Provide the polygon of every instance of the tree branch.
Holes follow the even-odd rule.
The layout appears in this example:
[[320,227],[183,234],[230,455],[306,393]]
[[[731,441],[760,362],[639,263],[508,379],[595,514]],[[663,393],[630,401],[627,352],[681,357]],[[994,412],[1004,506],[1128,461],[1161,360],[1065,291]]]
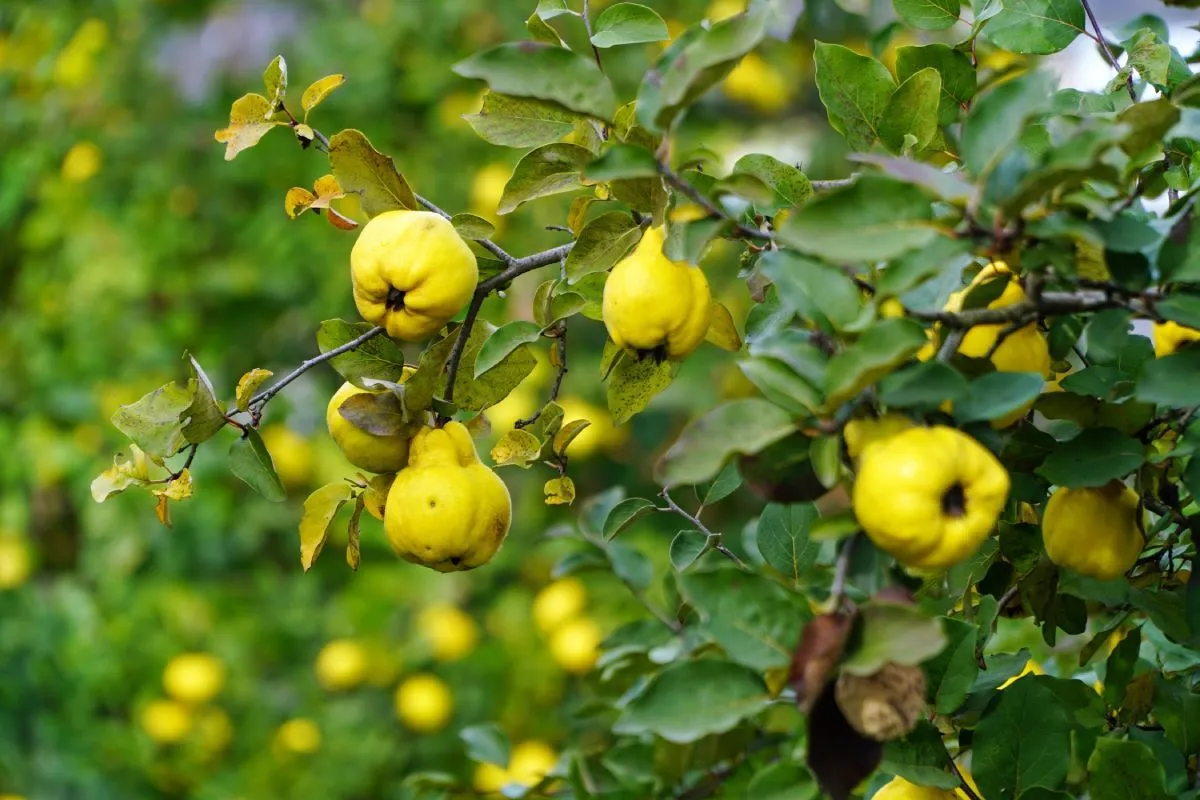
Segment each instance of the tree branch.
[[810,180],[810,184],[815,191],[830,191],[843,188],[847,188],[855,183],[857,179],[857,173],[850,177],[842,179],[818,180]]
[[830,587],[831,611],[835,613],[840,610],[845,598],[846,585],[851,558],[859,535],[857,533],[847,538],[842,545],[835,563],[834,577]]
[[686,511],[671,498],[668,489],[664,487],[660,493],[660,495],[668,505],[668,509],[659,509],[673,511],[691,522],[701,533],[705,534],[708,540],[712,544],[712,548],[730,560],[740,569],[744,571],[750,571],[749,567],[731,550],[722,542],[723,534],[710,530],[698,517]]
[[[1089,20],[1096,34],[1095,38],[1107,61],[1119,75],[1121,71],[1119,63],[1108,45],[1097,19],[1090,5],[1088,0],[1081,0],[1082,5]],[[1132,73],[1126,75],[1126,87],[1132,101],[1136,103],[1138,98],[1133,84]]]
[[583,0],[582,11],[582,16],[585,27],[585,31],[590,43],[596,63],[602,74],[604,70],[599,49],[591,41],[593,35],[593,31],[590,16],[590,0]]
[[1044,292],[1037,301],[1027,299],[1011,305],[997,308],[981,308],[955,312],[949,311],[909,311],[909,316],[920,320],[939,323],[951,329],[968,329],[979,325],[998,324],[1026,324],[1046,315],[1065,314],[1095,311],[1116,308],[1126,308],[1143,317],[1155,320],[1161,319],[1153,307],[1153,301],[1159,298],[1156,294],[1144,293],[1134,296],[1116,296],[1113,291],[1088,291],[1071,292]]
[[309,370],[318,365],[346,352],[352,351],[371,339],[384,333],[385,329],[380,326],[376,326],[351,341],[305,361],[266,390],[253,397],[248,404],[252,417],[256,420],[261,416],[262,407],[285,387]]
[[[490,252],[507,265],[511,266],[517,260],[503,249],[489,239],[475,240],[482,247]],[[451,215],[426,198],[414,193],[414,196],[419,203],[428,210],[438,214],[447,220],[451,219]]]
[[983,800],[971,786],[965,778],[959,767],[951,757],[950,762],[951,770],[958,779],[960,784],[959,790],[971,800]]
[[747,238],[770,241],[774,238],[772,233],[758,228],[744,225],[689,183],[665,163],[660,161],[658,165],[659,172],[665,180],[702,208],[711,216],[726,220],[732,224],[735,231]]
[[[567,330],[565,318],[558,323],[554,344],[557,351],[558,363],[557,372],[549,393],[547,403],[555,402],[560,392],[565,376],[568,371],[567,356],[567,344],[566,340]],[[544,410],[544,406],[527,418],[515,420],[514,429],[523,429],[535,423],[540,417]]]

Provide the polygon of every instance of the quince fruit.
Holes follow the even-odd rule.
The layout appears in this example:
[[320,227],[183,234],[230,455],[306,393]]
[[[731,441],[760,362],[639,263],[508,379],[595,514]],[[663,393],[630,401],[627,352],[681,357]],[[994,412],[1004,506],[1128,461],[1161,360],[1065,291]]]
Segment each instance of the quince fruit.
[[1161,357],[1175,353],[1184,346],[1200,340],[1200,330],[1187,327],[1172,321],[1161,323],[1154,323],[1152,330],[1152,339],[1156,356]]
[[478,268],[474,254],[448,221],[433,212],[397,210],[380,213],[365,225],[351,252],[351,276],[355,303],[364,320],[385,327],[389,336],[406,341],[421,341],[436,332],[466,305],[478,281]]
[[996,457],[976,440],[958,430],[943,426],[911,428],[870,446],[862,454],[853,491],[853,505],[857,519],[872,542],[907,567],[923,570],[944,570],[973,555],[992,530],[1005,503],[1010,485],[1009,474]]
[[201,705],[213,699],[223,688],[225,681],[225,667],[222,661],[210,653],[196,652],[177,655],[168,662],[163,673],[163,685],[168,695],[181,702],[196,705]]
[[731,99],[749,106],[760,112],[767,114],[778,114],[787,108],[791,100],[794,83],[781,72],[756,53],[751,52],[744,57],[725,79],[722,85],[723,92]]
[[479,632],[475,619],[456,606],[444,603],[431,605],[423,609],[417,616],[417,627],[422,637],[428,644],[433,658],[438,661],[451,662],[462,659],[473,651],[478,641]]
[[335,393],[327,406],[326,415],[327,426],[331,436],[348,460],[354,465],[369,472],[378,473],[396,472],[406,465],[409,454],[409,440],[412,434],[377,435],[357,427],[338,411],[349,398],[372,391],[359,388],[346,381]]
[[615,344],[639,357],[653,355],[656,360],[681,360],[695,350],[705,338],[712,316],[712,300],[710,288],[703,271],[684,262],[672,262],[663,254],[664,230],[662,226],[648,229],[634,250],[613,268],[604,288],[602,306],[602,315],[609,334]]
[[[965,800],[969,796],[960,789],[950,790],[945,790],[934,787],[918,786],[898,776],[882,787],[873,796],[873,800],[960,800]],[[963,767],[958,768],[978,797],[979,793],[972,778]]]
[[896,434],[914,427],[913,421],[903,415],[889,412],[876,419],[853,419],[844,426],[843,436],[847,452],[852,460],[857,460],[869,446],[885,440]]
[[1058,488],[1046,505],[1043,516],[1043,539],[1047,554],[1053,563],[1100,580],[1110,580],[1120,577],[1134,565],[1144,546],[1144,539],[1138,525],[1139,495],[1131,488],[1115,480],[1102,487],[1094,488]]
[[385,532],[395,552],[407,560],[443,572],[473,569],[490,561],[506,539],[512,516],[511,499],[504,483],[495,473],[480,462],[469,433],[463,424],[452,420],[442,428],[423,427],[411,441],[408,465],[397,474],[388,495],[384,513]]
[[323,688],[329,691],[341,691],[354,688],[365,679],[368,663],[368,655],[362,644],[352,639],[335,639],[326,644],[319,652],[315,662],[315,669],[318,681]]
[[397,689],[394,696],[394,703],[397,716],[410,729],[419,732],[433,732],[442,729],[450,719],[454,708],[453,696],[447,684],[437,676],[422,673],[414,675],[405,680]]

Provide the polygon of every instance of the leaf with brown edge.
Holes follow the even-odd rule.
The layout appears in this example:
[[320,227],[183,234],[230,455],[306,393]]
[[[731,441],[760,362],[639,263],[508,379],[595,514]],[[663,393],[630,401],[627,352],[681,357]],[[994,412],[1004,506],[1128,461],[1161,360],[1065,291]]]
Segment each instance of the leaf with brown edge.
[[301,106],[304,112],[304,119],[307,120],[309,113],[322,102],[334,91],[345,83],[345,76],[341,74],[331,74],[311,83],[304,91],[301,98]]
[[807,719],[807,764],[820,783],[823,790],[833,800],[849,800],[854,789],[877,768],[882,759],[884,745],[860,735],[847,721],[836,701],[834,686],[830,682],[818,696]]
[[544,489],[545,501],[546,505],[570,505],[574,501],[576,494],[575,486],[571,478],[565,475],[546,482]]
[[235,404],[237,409],[244,412],[248,410],[250,401],[261,385],[274,374],[271,370],[260,368],[255,368],[246,373],[239,379],[235,391]]
[[726,351],[735,352],[741,349],[742,341],[729,309],[722,303],[713,300],[711,320],[705,338],[709,342]]
[[164,495],[158,495],[156,501],[155,511],[158,521],[164,526],[169,528],[172,527],[170,516],[169,499]]
[[353,570],[357,571],[361,561],[360,532],[360,519],[365,506],[365,500],[364,495],[360,493],[355,498],[355,506],[348,524],[348,542],[346,552],[347,563]]
[[363,133],[355,129],[345,129],[330,138],[329,158],[333,173],[343,191],[360,193],[363,212],[372,217],[387,210],[406,209],[417,209],[419,206],[407,181],[397,169],[392,158],[377,151]]
[[413,427],[400,399],[390,392],[371,393],[367,392],[353,395],[345,400],[338,409],[339,414],[357,428],[371,434],[378,436],[391,436],[407,434]]
[[256,145],[271,128],[287,123],[269,119],[274,109],[267,98],[255,93],[248,93],[234,102],[231,108],[229,126],[217,131],[214,135],[215,140],[226,144],[225,161],[233,160],[240,152]]
[[302,187],[292,187],[287,192],[284,199],[284,206],[285,212],[289,218],[294,219],[307,210],[312,207],[317,198],[315,194]]
[[798,708],[803,712],[808,712],[812,708],[830,680],[833,671],[843,655],[854,620],[853,616],[840,613],[815,616],[804,628],[797,647],[793,654],[789,683],[796,692]]
[[314,491],[304,502],[303,513],[299,524],[300,554],[302,568],[307,572],[315,561],[326,541],[330,524],[340,507],[351,498],[352,490],[349,485],[340,482],[325,485]]
[[307,210],[327,209],[332,214],[336,213],[331,206],[332,201],[344,197],[345,193],[336,178],[332,175],[326,175],[316,180],[312,191],[299,187],[294,187],[288,191],[285,197],[285,210],[289,217],[294,219]]

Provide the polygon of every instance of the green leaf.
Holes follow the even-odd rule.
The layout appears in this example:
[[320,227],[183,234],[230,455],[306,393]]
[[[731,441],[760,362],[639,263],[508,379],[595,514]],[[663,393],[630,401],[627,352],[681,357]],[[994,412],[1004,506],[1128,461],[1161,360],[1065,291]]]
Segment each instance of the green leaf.
[[786,250],[766,252],[759,260],[759,270],[772,281],[784,306],[791,308],[805,320],[811,320],[830,332],[843,330],[852,325],[862,314],[863,306],[861,293],[849,276],[841,269]]
[[565,46],[558,32],[541,17],[535,12],[526,19],[526,29],[529,33],[533,41],[545,43],[555,46],[561,47]]
[[637,591],[645,590],[653,578],[653,568],[650,562],[642,553],[632,546],[622,541],[610,541],[605,548],[605,552],[617,577]]
[[931,203],[918,187],[874,175],[861,177],[851,186],[819,197],[786,219],[778,232],[779,239],[801,251],[833,262],[889,260],[933,241],[937,235],[930,221],[932,217]]
[[504,43],[477,53],[453,66],[453,71],[464,77],[485,80],[493,92],[520,97],[530,97],[558,103],[568,109],[608,120],[616,109],[616,100],[612,85],[592,60],[558,46],[537,42]]
[[172,381],[131,404],[119,407],[111,418],[112,424],[151,458],[158,462],[177,453],[186,441],[183,434],[184,414],[191,407],[193,400],[192,392]]
[[1171,47],[1148,28],[1141,28],[1123,43],[1130,64],[1146,82],[1153,84],[1159,89],[1167,84],[1168,71],[1171,61]]
[[189,355],[189,364],[192,374],[187,386],[192,396],[191,402],[179,417],[186,422],[182,430],[184,438],[190,443],[195,444],[208,440],[226,425],[226,421],[223,406],[216,400],[211,382],[200,365],[193,356]]
[[879,398],[887,407],[904,408],[931,409],[936,408],[946,401],[956,403],[968,393],[968,382],[961,373],[943,362],[931,361],[920,363],[891,374],[879,382]]
[[584,175],[590,180],[601,181],[653,177],[658,175],[659,167],[653,153],[639,146],[618,143],[612,146],[586,167]]
[[284,99],[288,84],[288,75],[286,62],[282,55],[277,55],[270,63],[263,74],[263,80],[266,91],[266,96],[272,110],[279,108]]
[[[678,661],[668,666],[652,677],[646,687],[625,705],[613,727],[615,733],[632,735],[655,734],[677,744],[684,744],[698,740],[708,735],[726,732],[743,720],[756,714],[770,703],[769,693],[760,676],[749,668],[728,661],[706,659]],[[695,713],[702,708],[706,713]]]
[[408,183],[396,168],[392,158],[377,151],[362,132],[354,129],[345,129],[332,136],[329,143],[329,159],[333,175],[346,193],[360,193],[362,209],[369,216],[373,217],[385,211],[399,209],[419,209],[418,204]]
[[929,694],[933,699],[936,711],[940,714],[949,715],[954,713],[964,702],[979,672],[978,662],[976,658],[976,646],[979,629],[975,624],[950,617],[942,617],[941,621],[948,644],[939,654],[925,663]]
[[831,408],[837,407],[863,389],[881,379],[921,349],[927,341],[924,329],[916,322],[906,319],[890,319],[881,322],[868,329],[855,344],[830,359],[825,376],[826,405]]
[[[972,260],[963,242],[943,237],[934,238],[924,249],[911,251],[887,266],[876,282],[876,296],[881,298],[902,296],[925,283],[928,279],[945,272],[953,272],[956,282],[961,272]],[[901,159],[889,159],[896,162],[919,163]]]
[[944,30],[952,26],[958,21],[961,10],[960,0],[892,0],[892,4],[898,16],[915,29],[933,31]]
[[576,243],[567,256],[565,270],[568,283],[575,284],[587,275],[607,271],[631,251],[641,238],[642,230],[629,213],[611,210],[588,222],[579,233]]
[[607,382],[607,402],[615,424],[620,425],[645,409],[651,399],[669,386],[678,369],[678,364],[669,360],[658,363],[652,358],[634,358],[625,354],[620,360],[609,375]]
[[972,771],[983,796],[1017,798],[1034,787],[1057,788],[1065,779],[1070,762],[1070,722],[1058,696],[1036,677],[1027,677],[998,692],[976,728],[973,747]]
[[897,79],[904,81],[925,68],[935,69],[941,77],[940,96],[938,114],[940,126],[955,122],[961,112],[970,102],[976,93],[977,75],[967,54],[943,44],[932,44],[921,46],[909,46],[898,48],[896,52],[896,63]]
[[738,360],[738,366],[747,379],[751,381],[763,394],[766,399],[795,415],[801,415],[814,412],[821,406],[822,396],[817,387],[803,378],[789,365],[778,359],[766,357],[751,357]]
[[822,795],[818,782],[805,767],[799,764],[784,762],[775,762],[765,766],[753,777],[747,787],[745,796],[761,800],[818,800]]
[[902,82],[890,98],[878,126],[879,138],[894,152],[900,153],[908,149],[906,143],[910,135],[915,141],[910,148],[915,151],[923,150],[938,131],[939,105],[941,98],[941,78],[936,69],[930,67],[918,71]]
[[576,123],[584,117],[555,103],[524,97],[515,97],[488,91],[484,96],[481,109],[477,114],[463,115],[465,119],[482,139],[496,145],[521,148],[538,146],[560,140],[573,131]]
[[875,600],[860,605],[860,626],[859,645],[842,662],[842,671],[861,676],[872,675],[889,662],[904,665],[916,665],[939,654],[948,643],[940,618],[929,617],[914,605]]
[[738,159],[733,168],[733,173],[750,175],[756,178],[771,190],[773,196],[770,202],[760,204],[756,202],[760,210],[770,215],[784,208],[800,208],[814,195],[811,181],[800,170],[771,156],[763,154],[749,154]]
[[820,546],[809,539],[808,530],[820,516],[816,506],[811,503],[787,505],[773,503],[765,506],[757,524],[757,547],[764,560],[772,567],[793,582],[798,582],[803,574],[815,563],[820,551]]
[[459,213],[452,216],[450,221],[456,232],[465,239],[476,240],[489,239],[495,232],[495,226],[489,221],[477,215],[469,213]]
[[1165,405],[1175,408],[1183,408],[1200,404],[1200,348],[1185,348],[1171,355],[1147,361],[1143,366],[1137,381],[1136,398],[1140,401]]
[[737,463],[729,462],[713,480],[704,494],[702,504],[707,506],[725,499],[739,488],[742,484],[742,479]]
[[338,510],[352,497],[352,488],[342,481],[323,486],[310,494],[304,503],[302,515],[299,524],[300,556],[302,569],[306,572],[311,568],[327,540],[330,525]]
[[1089,797],[1093,800],[1166,800],[1173,796],[1167,792],[1165,785],[1165,775],[1162,764],[1151,749],[1143,743],[1105,737],[1097,740],[1088,760],[1089,784]]
[[286,493],[274,467],[271,456],[262,441],[258,431],[252,428],[247,428],[243,436],[234,441],[230,449],[228,459],[230,469],[232,473],[269,501],[279,502],[285,499]]
[[[344,379],[364,389],[363,378],[399,383],[403,377],[405,364],[403,352],[395,342],[386,335],[377,335],[353,350],[334,357],[329,363]],[[325,353],[357,338],[373,327],[368,323],[353,323],[340,319],[324,320],[318,328],[316,339],[320,352]]]
[[655,466],[656,479],[663,485],[696,484],[708,480],[718,473],[728,457],[736,453],[753,454],[795,430],[796,426],[788,414],[777,406],[763,400],[750,398],[731,401],[718,406],[702,417],[689,423]]
[[465,727],[458,733],[465,746],[467,757],[476,762],[495,764],[502,767],[507,767],[511,756],[511,746],[507,736],[494,722]]
[[610,511],[604,521],[602,534],[606,540],[613,538],[635,521],[658,510],[656,504],[646,499],[632,496],[621,501]]
[[[960,173],[949,173],[937,168],[930,164],[906,158],[881,155],[879,154],[851,154],[850,161],[872,164],[878,167],[887,175],[908,184],[921,187],[946,201],[964,206],[974,190],[972,186],[963,179]],[[945,268],[945,264],[936,261],[926,262],[925,267],[932,274],[937,274]],[[934,239],[930,246],[930,250],[940,241],[953,242],[947,239]],[[962,243],[955,242],[960,248]]]
[[518,163],[505,188],[497,210],[499,214],[509,214],[523,203],[536,198],[574,190],[582,187],[581,176],[583,168],[590,162],[592,155],[590,151],[578,145],[566,143],[552,143],[537,148],[524,155]]
[[1138,659],[1142,639],[1140,628],[1133,628],[1116,646],[1109,655],[1106,663],[1103,695],[1107,704],[1114,708],[1118,708],[1124,700],[1129,682],[1132,680]]
[[[901,739],[887,742],[884,749],[883,761],[880,766],[883,771],[897,775],[919,786],[950,790],[958,787],[958,779],[947,771],[951,760],[938,730],[929,721],[921,719],[908,735]],[[933,791],[925,790],[932,796]]]
[[[1154,687],[1154,714],[1163,726],[1166,736],[1180,751],[1187,755],[1195,754],[1200,748],[1200,696],[1178,680],[1169,680],[1160,674],[1155,676]],[[1194,667],[1194,653],[1189,651],[1188,668]]]
[[669,557],[672,565],[676,571],[683,572],[693,565],[709,548],[708,536],[697,530],[681,530],[673,538],[669,547]]
[[1004,82],[977,98],[963,126],[960,148],[966,168],[979,177],[986,176],[1005,154],[1009,154],[1026,128],[1027,119],[1049,108],[1052,101],[1054,85],[1052,76],[1042,72],[1031,72]]
[[541,327],[533,322],[520,320],[496,328],[484,342],[475,359],[474,374],[476,378],[496,366],[521,345],[536,342],[541,336]]
[[665,23],[657,13],[647,6],[635,3],[623,2],[606,7],[593,22],[593,34],[590,42],[601,49],[621,45],[660,41],[668,39],[669,34]]
[[1036,472],[1056,486],[1072,488],[1100,487],[1112,480],[1122,478],[1140,467],[1145,461],[1144,448],[1138,441],[1110,428],[1095,428],[1085,430],[1069,441],[1061,443]]
[[[506,355],[495,365],[476,375],[475,364],[484,345],[497,328],[487,322],[477,322],[472,329],[462,354],[454,392],[454,400],[458,407],[470,411],[478,411],[495,404],[506,397],[536,367],[536,359],[527,345],[520,345]],[[438,346],[449,347],[442,343],[448,340],[451,344],[457,335],[457,327]],[[406,397],[411,394],[414,375],[406,385]],[[444,386],[444,379],[439,369],[439,386]]]
[[970,383],[966,395],[954,405],[954,416],[961,423],[996,420],[1014,412],[1036,399],[1046,383],[1041,375],[1030,373],[993,372],[980,376]]
[[1014,53],[1049,54],[1063,50],[1085,31],[1085,15],[1081,0],[1004,0],[1000,12],[990,19],[985,28],[988,38],[999,47]]
[[852,150],[866,150],[880,138],[878,127],[886,111],[888,102],[897,86],[888,69],[876,59],[858,54],[846,47],[817,41],[815,45],[814,57],[816,68],[815,78],[821,102],[825,106],[831,126],[844,136]]

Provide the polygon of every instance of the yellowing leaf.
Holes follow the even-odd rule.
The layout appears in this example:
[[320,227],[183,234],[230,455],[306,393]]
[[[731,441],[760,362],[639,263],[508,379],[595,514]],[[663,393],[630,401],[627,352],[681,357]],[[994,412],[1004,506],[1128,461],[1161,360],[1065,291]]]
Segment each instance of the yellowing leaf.
[[113,466],[106,470],[94,479],[91,485],[91,495],[96,502],[104,502],[108,497],[117,494],[134,485],[145,485],[149,479],[147,457],[136,445],[130,444],[131,458],[119,462],[120,455],[115,456]]
[[358,227],[359,223],[345,216],[332,207],[327,209],[326,218],[332,226],[340,230],[352,230]]
[[341,198],[345,194],[337,180],[333,175],[325,175],[315,181],[314,186],[314,190],[317,196],[317,202],[314,203],[314,207],[323,208],[329,207],[330,202],[335,199]]
[[567,476],[562,476],[546,482],[544,487],[545,503],[549,505],[570,505],[575,498],[575,487],[571,478]]
[[169,500],[180,501],[190,498],[193,494],[193,483],[190,470],[186,468],[181,471],[179,476],[165,485],[162,489],[156,489],[153,493],[157,496],[165,497]]
[[169,498],[164,495],[158,495],[157,497],[155,510],[156,516],[159,522],[166,527],[171,527],[169,502]]
[[322,102],[331,93],[345,83],[345,77],[341,74],[331,74],[315,81],[304,90],[301,100],[301,104],[306,120],[310,111]]
[[307,572],[315,561],[327,539],[329,526],[337,512],[346,501],[350,499],[352,488],[344,483],[332,483],[315,490],[305,501],[299,526],[301,566]]
[[248,93],[234,102],[231,108],[229,126],[216,132],[214,136],[215,140],[226,144],[225,160],[232,160],[242,151],[254,146],[273,127],[287,123],[269,119],[274,109],[267,98],[255,93]]
[[289,218],[294,219],[311,207],[318,197],[308,190],[301,187],[292,187],[286,192],[284,204],[285,211]]
[[730,312],[724,304],[714,301],[712,305],[712,315],[709,327],[706,333],[706,340],[720,348],[728,351],[735,352],[741,349],[742,342]]
[[333,175],[326,175],[317,180],[312,191],[299,187],[294,187],[289,190],[285,198],[285,210],[290,218],[295,218],[300,214],[309,209],[329,209],[332,213],[331,204],[333,200],[343,198],[345,194],[337,180]]
[[284,99],[288,83],[287,65],[282,55],[278,55],[270,62],[263,75],[264,85],[270,105],[272,112],[281,105]]
[[360,533],[360,519],[365,506],[365,500],[363,494],[359,494],[356,498],[356,502],[348,526],[348,541],[346,553],[347,564],[356,572],[361,562]]
[[563,456],[570,443],[587,427],[591,424],[589,420],[583,419],[575,419],[563,425],[559,431],[555,434],[553,442],[553,452],[559,456]]
[[374,149],[365,135],[360,130],[346,129],[331,137],[329,157],[334,176],[345,191],[360,193],[363,211],[369,216],[374,216],[384,211],[398,209],[417,209],[418,205],[408,183],[396,168],[392,159]]
[[250,401],[261,385],[274,374],[271,370],[260,368],[255,368],[246,373],[239,379],[235,392],[235,403],[238,410],[243,412],[248,410]]
[[536,459],[541,449],[541,443],[534,435],[524,429],[514,429],[506,432],[492,449],[490,455],[493,462],[497,467],[511,465],[527,468],[530,462]]

